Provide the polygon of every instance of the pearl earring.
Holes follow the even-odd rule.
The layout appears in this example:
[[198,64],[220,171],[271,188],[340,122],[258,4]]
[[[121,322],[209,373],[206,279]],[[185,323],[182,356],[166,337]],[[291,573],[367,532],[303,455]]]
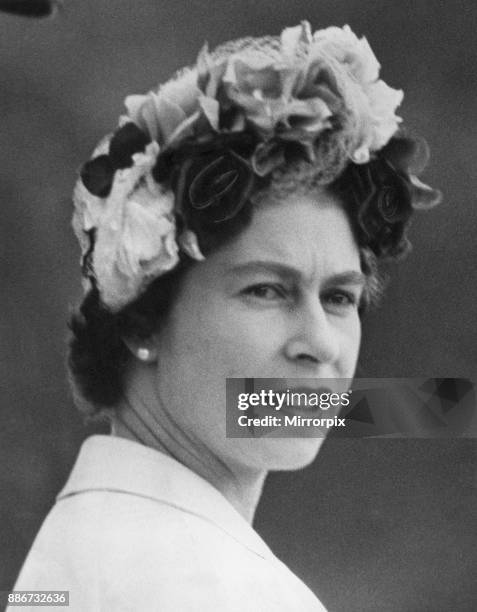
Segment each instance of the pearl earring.
[[149,360],[151,355],[151,351],[149,349],[142,347],[137,350],[137,357],[142,361],[147,361]]

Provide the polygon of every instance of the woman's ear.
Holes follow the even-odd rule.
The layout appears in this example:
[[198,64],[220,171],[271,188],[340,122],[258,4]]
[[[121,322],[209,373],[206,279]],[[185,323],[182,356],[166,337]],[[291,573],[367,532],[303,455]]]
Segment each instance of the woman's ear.
[[152,337],[145,339],[134,337],[121,337],[124,343],[135,358],[144,363],[153,363],[157,361],[157,349],[154,343],[154,338]]

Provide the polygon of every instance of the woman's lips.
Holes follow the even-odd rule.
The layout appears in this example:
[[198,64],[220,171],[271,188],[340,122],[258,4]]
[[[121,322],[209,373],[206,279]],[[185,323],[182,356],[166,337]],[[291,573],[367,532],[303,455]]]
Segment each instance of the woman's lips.
[[[263,401],[250,409],[254,416],[260,417],[268,415],[275,416],[293,416],[297,415],[310,416],[315,416],[319,415],[325,417],[337,415],[341,408],[340,403],[336,401],[339,394],[327,387],[323,386],[316,388],[302,386],[300,387],[290,387],[274,389],[264,389]],[[335,402],[339,405],[332,405],[329,399],[332,394],[334,394]]]

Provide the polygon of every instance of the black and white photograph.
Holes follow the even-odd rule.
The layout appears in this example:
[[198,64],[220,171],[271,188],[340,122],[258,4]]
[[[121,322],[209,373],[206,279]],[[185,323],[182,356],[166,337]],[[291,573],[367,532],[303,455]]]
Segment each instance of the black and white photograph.
[[76,612],[471,612],[477,611],[477,190],[475,110],[477,106],[477,6],[470,0],[288,0],[0,0],[0,610],[70,610]]

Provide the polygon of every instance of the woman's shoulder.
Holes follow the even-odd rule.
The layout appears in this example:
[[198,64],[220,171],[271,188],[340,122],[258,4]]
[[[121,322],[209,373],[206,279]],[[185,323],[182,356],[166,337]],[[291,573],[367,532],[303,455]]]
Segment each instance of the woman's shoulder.
[[[261,556],[205,517],[160,501],[118,491],[92,491],[66,497],[58,501],[44,522],[25,564],[17,584],[16,589],[53,588],[70,591],[70,609],[83,611],[91,609],[185,611],[213,609],[226,611],[263,609],[272,611],[297,609],[294,604],[302,598],[311,605],[301,609],[322,610],[318,602],[297,579],[269,557]],[[289,599],[291,608],[285,603]]]
[[[141,600],[145,596],[144,605],[133,609],[147,609],[147,593],[157,599],[157,593],[151,593],[159,584],[161,592],[165,593],[179,584],[189,582],[193,575],[189,568],[198,566],[192,560],[199,551],[194,551],[197,543],[190,535],[190,526],[179,509],[148,499],[113,491],[93,491],[60,499],[48,514],[32,546],[17,580],[16,589],[40,589],[59,588],[70,591],[70,604],[74,609],[83,610],[96,609],[94,599],[108,601],[108,609],[123,609],[121,602]],[[206,557],[201,555],[202,564]]]
[[170,548],[174,550],[185,544],[190,545],[192,539],[188,536],[189,524],[185,511],[154,499],[112,490],[86,492],[58,500],[45,520],[39,533],[37,539],[40,544],[48,542],[48,548],[51,552],[58,545],[59,550],[86,554],[95,551],[99,558],[103,554],[111,557],[111,551],[117,548],[123,548],[133,553],[135,549],[154,547],[159,541],[164,555]]
[[213,567],[215,558],[228,558],[230,562],[241,553],[244,546],[207,518],[166,502],[117,491],[92,491],[60,499],[47,516],[31,549],[59,566],[78,567],[84,559],[87,571],[93,571],[92,558],[96,567],[126,564],[140,564],[144,558],[159,571],[180,570],[180,563],[185,557],[199,561],[201,565]]

